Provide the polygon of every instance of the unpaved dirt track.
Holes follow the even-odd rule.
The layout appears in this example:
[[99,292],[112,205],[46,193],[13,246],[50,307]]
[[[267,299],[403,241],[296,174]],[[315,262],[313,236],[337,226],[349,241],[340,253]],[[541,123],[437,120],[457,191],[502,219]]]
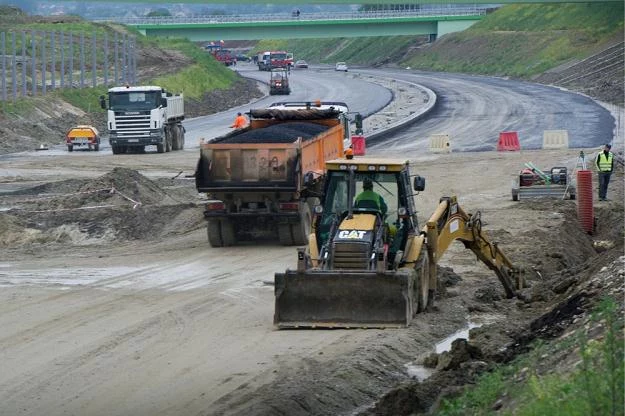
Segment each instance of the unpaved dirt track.
[[[273,273],[295,264],[295,249],[266,243],[214,249],[208,245],[199,199],[194,196],[191,179],[169,180],[180,172],[193,173],[198,151],[191,148],[182,152],[113,156],[110,151],[11,155],[2,158],[2,182],[14,188],[71,177],[94,180],[116,167],[132,168],[162,185],[164,192],[172,192],[166,212],[164,203],[143,206],[134,211],[126,204],[121,210],[133,220],[115,227],[117,234],[139,222],[153,229],[142,239],[125,238],[99,243],[84,236],[89,231],[48,239],[3,247],[0,268],[0,415],[348,415],[373,403],[380,395],[409,377],[405,365],[428,352],[437,341],[465,325],[470,309],[475,320],[499,318],[516,326],[544,308],[523,306],[513,299],[481,304],[473,297],[477,289],[501,289],[494,275],[457,243],[442,260],[464,279],[437,300],[437,310],[419,316],[409,328],[397,330],[273,330]],[[555,151],[492,152],[431,155],[421,149],[385,147],[383,154],[378,148],[370,153],[409,158],[415,166],[414,170],[427,178],[426,191],[415,198],[422,223],[431,214],[441,196],[457,194],[463,207],[470,212],[482,211],[485,228],[515,263],[547,276],[565,268],[580,265],[594,253],[592,240],[577,228],[573,201],[510,201],[511,177],[529,160],[542,167],[561,166],[574,167],[579,150]],[[601,203],[598,209],[615,212],[612,221],[622,228],[623,171],[614,177],[610,193],[617,202]],[[74,210],[32,214],[30,228],[46,228],[42,223],[59,217],[71,223]],[[121,212],[103,208],[90,210],[93,223],[106,223]],[[190,198],[173,191],[182,187]],[[454,118],[459,130],[464,120]]]

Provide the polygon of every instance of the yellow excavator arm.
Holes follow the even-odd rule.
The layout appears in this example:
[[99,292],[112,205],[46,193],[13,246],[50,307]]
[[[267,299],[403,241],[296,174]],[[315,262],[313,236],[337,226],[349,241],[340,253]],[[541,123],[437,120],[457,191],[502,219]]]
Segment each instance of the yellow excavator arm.
[[436,288],[437,264],[439,260],[455,239],[461,241],[465,247],[473,251],[479,259],[489,268],[495,272],[503,286],[507,297],[511,298],[515,296],[518,290],[525,286],[519,269],[515,268],[505,255],[499,248],[497,244],[490,241],[482,228],[481,215],[479,211],[474,214],[466,214],[457,203],[457,197],[441,197],[440,204],[422,229],[421,234],[425,236],[427,240],[426,246],[429,262],[430,289]]

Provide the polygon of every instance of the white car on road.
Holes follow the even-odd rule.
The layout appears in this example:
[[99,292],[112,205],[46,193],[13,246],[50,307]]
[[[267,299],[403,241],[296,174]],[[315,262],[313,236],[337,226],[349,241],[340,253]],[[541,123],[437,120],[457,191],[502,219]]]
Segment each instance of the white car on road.
[[348,70],[347,64],[344,62],[337,62],[335,66],[335,71],[342,71],[347,72]]

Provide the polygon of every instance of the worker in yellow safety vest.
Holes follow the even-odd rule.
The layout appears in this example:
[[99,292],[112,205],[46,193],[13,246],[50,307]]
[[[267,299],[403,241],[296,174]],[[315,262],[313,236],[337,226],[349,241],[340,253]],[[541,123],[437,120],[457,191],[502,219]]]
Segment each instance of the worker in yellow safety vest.
[[605,144],[603,151],[598,154],[596,160],[596,166],[598,171],[599,187],[599,200],[604,201],[608,200],[607,195],[607,190],[614,164],[614,154],[610,151],[611,145],[609,144]]

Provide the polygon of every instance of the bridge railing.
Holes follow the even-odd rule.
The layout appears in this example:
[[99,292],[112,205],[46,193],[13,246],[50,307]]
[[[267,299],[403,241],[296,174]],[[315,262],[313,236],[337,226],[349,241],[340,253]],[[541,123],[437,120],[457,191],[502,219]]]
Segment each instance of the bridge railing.
[[[395,10],[383,10],[340,12],[326,12],[302,13],[295,15],[291,12],[279,14],[249,14],[227,15],[199,15],[183,16],[138,17],[114,18],[115,22],[130,25],[161,25],[184,24],[196,24],[254,22],[277,22],[286,21],[347,20],[370,19],[384,19],[416,17],[463,16],[480,16],[486,14],[486,7],[457,7],[453,8],[441,7],[438,8]],[[92,19],[98,21],[107,21],[111,19]]]

